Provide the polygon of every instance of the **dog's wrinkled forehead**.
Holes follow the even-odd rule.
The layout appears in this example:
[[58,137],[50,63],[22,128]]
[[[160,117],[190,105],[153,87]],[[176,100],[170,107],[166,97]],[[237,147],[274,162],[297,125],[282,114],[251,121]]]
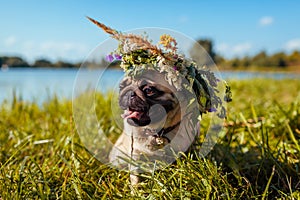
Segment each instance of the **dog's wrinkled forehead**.
[[122,82],[120,84],[120,90],[121,90],[128,86],[143,87],[141,86],[148,85],[153,86],[160,90],[168,93],[172,93],[176,91],[176,88],[168,83],[165,79],[165,74],[157,72],[153,70],[148,70],[150,71],[145,72],[140,75],[133,78],[128,76],[124,78]]

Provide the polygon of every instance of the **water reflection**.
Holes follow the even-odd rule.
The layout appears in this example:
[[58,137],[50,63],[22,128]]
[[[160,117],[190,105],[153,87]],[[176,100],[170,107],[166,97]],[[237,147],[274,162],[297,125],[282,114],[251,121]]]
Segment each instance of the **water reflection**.
[[[71,99],[73,90],[74,83],[78,69],[11,69],[4,71],[0,71],[0,103],[5,99],[11,101],[15,90],[16,95],[26,101],[34,101],[40,104],[50,98],[55,94],[60,98],[66,98]],[[300,74],[286,73],[281,73],[243,72],[234,72],[228,71],[220,73],[224,79],[242,79],[261,78],[284,79],[288,78],[291,79],[300,79]],[[104,92],[110,89],[113,89],[117,83],[124,74],[121,70],[105,70],[105,76],[101,77],[101,82],[98,83],[97,90]],[[83,79],[81,84],[82,90],[88,88],[92,81],[99,79],[98,75],[102,74],[101,70],[85,70],[83,73],[85,78]]]

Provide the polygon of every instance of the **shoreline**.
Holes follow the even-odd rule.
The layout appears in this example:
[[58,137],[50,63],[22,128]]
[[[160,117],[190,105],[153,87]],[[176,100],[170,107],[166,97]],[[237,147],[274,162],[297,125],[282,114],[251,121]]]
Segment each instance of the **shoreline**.
[[[220,72],[250,72],[273,73],[293,73],[300,74],[300,66],[290,67],[283,69],[273,68],[263,67],[259,67],[262,69],[254,68],[229,68],[224,68],[216,66]],[[81,69],[92,70],[102,70],[106,69],[119,71],[123,71],[123,69],[117,68],[104,68],[106,67],[100,68],[70,68],[66,67],[64,68],[44,67],[10,67],[6,68],[0,68],[0,72],[6,72],[12,70],[44,70],[42,69],[49,70],[77,70]]]

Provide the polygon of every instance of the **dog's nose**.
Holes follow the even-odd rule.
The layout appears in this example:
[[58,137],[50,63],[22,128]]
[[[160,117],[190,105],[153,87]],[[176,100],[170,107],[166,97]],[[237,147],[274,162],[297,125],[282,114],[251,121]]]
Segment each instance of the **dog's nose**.
[[128,91],[126,94],[126,95],[128,98],[129,99],[133,99],[138,98],[144,101],[146,101],[145,97],[143,93],[144,92],[138,89],[136,89],[134,90]]

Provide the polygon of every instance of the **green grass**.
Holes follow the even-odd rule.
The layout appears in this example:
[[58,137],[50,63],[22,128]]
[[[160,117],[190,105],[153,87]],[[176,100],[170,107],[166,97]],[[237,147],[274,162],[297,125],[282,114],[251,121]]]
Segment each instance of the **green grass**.
[[[228,105],[228,118],[226,122],[226,133],[206,158],[200,158],[193,152],[183,156],[173,164],[162,170],[156,170],[152,173],[143,174],[144,182],[136,189],[132,189],[129,184],[129,174],[111,168],[102,164],[90,155],[82,145],[76,131],[72,116],[72,102],[60,100],[53,98],[40,107],[33,103],[28,103],[15,99],[12,103],[4,102],[0,109],[0,199],[168,199],[300,199],[300,109],[300,82],[296,80],[249,80],[245,81],[229,81],[232,88],[234,101]],[[110,100],[98,95],[97,100],[101,106],[97,106],[98,118],[104,121],[104,128],[113,139],[121,131],[111,118],[110,109]],[[203,132],[208,123],[205,118],[202,125]]]

